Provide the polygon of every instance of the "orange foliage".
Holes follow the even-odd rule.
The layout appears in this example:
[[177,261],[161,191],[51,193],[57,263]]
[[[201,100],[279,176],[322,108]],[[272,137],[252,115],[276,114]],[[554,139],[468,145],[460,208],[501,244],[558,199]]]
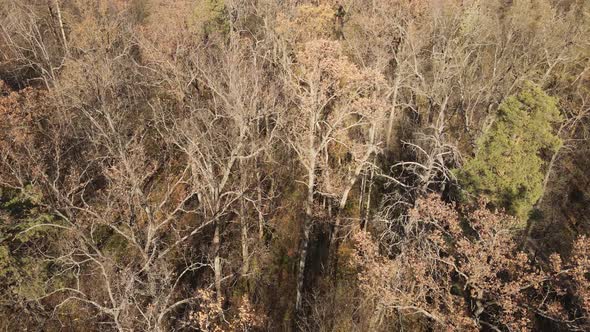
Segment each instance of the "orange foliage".
[[[564,265],[558,255],[552,255],[548,261],[549,268],[545,271],[531,264],[529,257],[518,249],[512,233],[505,227],[512,217],[485,209],[485,202],[460,213],[456,207],[445,203],[434,194],[417,201],[404,225],[405,237],[393,246],[394,258],[390,259],[381,254],[378,246],[365,232],[357,232],[354,236],[357,252],[355,262],[360,269],[358,276],[361,288],[367,296],[377,302],[379,307],[405,314],[419,314],[445,329],[475,330],[483,326],[499,328],[504,326],[514,330],[528,330],[532,328],[534,315],[538,315],[572,328],[587,328],[588,303],[590,291],[587,274],[590,270],[590,241],[582,236],[576,244],[576,251],[568,265]],[[574,296],[579,302],[577,309],[565,310],[562,304],[568,294]]]

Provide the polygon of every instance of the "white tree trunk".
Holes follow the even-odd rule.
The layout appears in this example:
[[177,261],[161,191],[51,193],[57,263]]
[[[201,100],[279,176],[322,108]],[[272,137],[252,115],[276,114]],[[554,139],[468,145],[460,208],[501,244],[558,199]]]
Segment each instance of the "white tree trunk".
[[63,21],[60,7],[59,2],[59,0],[55,0],[55,4],[57,17],[59,26],[64,49],[66,56],[69,56],[69,50],[67,41],[65,33]]
[[241,200],[240,213],[241,234],[242,264],[242,275],[246,275],[249,271],[249,256],[248,235],[248,231],[247,218],[245,215],[245,203],[243,199]]
[[222,273],[222,269],[220,255],[220,225],[219,221],[215,222],[215,227],[213,240],[214,260],[214,264],[215,286],[218,304],[221,306],[221,301],[223,296],[221,287]]
[[393,132],[394,122],[396,115],[396,111],[397,99],[400,81],[399,77],[395,79],[393,90],[392,100],[392,104],[389,116],[388,123],[386,139],[386,146],[387,148],[391,148],[393,139]]
[[308,171],[308,191],[305,206],[305,218],[303,228],[303,235],[299,261],[297,285],[296,304],[296,311],[300,311],[302,307],[302,296],[303,292],[307,251],[308,250],[310,233],[313,216],[313,199],[315,180],[315,157],[312,158],[310,167]]

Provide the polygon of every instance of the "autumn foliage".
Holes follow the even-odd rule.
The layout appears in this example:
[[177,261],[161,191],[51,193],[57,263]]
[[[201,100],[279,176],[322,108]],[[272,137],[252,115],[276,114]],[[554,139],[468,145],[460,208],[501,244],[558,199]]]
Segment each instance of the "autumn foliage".
[[590,2],[581,0],[391,0],[387,1],[361,0],[0,0],[0,330],[17,331],[566,331],[590,330],[590,173],[590,44]]

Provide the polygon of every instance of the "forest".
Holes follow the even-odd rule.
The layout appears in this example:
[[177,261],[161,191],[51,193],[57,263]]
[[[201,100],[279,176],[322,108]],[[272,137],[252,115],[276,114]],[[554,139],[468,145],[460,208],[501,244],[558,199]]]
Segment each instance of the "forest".
[[590,331],[590,0],[0,0],[0,331],[315,331],[497,331]]

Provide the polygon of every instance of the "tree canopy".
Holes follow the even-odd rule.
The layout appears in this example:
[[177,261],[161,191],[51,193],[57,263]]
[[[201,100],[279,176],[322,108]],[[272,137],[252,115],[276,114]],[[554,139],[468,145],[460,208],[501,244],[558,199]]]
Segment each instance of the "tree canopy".
[[590,1],[584,0],[313,0],[0,0],[0,331],[115,331],[119,332],[212,331],[590,331],[590,157]]

